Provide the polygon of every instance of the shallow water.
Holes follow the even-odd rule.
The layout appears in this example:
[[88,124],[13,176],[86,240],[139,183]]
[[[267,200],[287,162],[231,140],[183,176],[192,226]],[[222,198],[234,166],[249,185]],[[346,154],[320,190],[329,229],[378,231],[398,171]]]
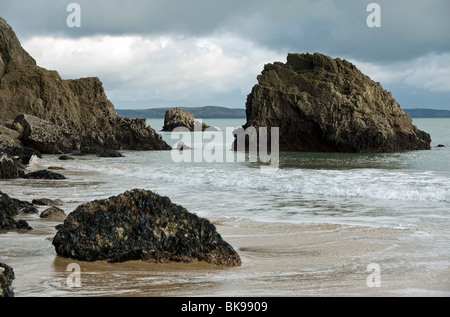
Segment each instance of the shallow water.
[[[174,162],[174,152],[142,152],[124,151],[125,158],[76,157],[75,161],[61,161],[50,155],[34,162],[31,170],[59,166],[66,168],[61,172],[69,178],[62,181],[38,181],[24,180],[0,181],[0,190],[13,197],[30,201],[35,198],[62,199],[66,204],[62,207],[68,213],[84,202],[112,196],[133,188],[145,188],[167,196],[190,211],[213,221],[224,238],[234,246],[242,257],[243,264],[241,268],[221,269],[204,264],[168,264],[159,265],[136,262],[118,264],[77,262],[81,269],[81,287],[69,287],[67,278],[72,274],[66,269],[73,261],[57,257],[51,243],[56,223],[44,221],[36,215],[18,216],[28,221],[35,230],[25,233],[0,233],[0,261],[13,267],[16,274],[14,284],[16,296],[303,296],[354,295],[371,296],[450,296],[450,234],[450,119],[419,119],[414,123],[432,135],[433,145],[444,144],[449,146],[428,151],[385,154],[280,153],[279,169],[270,173],[263,173],[258,162],[238,162],[238,156],[233,153],[233,161],[226,161],[229,145],[226,134],[221,138],[209,138],[208,134],[188,134],[182,141],[191,140],[190,147],[203,149],[209,145],[223,150],[224,160],[210,162]],[[367,287],[367,265],[377,263],[381,269],[381,288]],[[223,129],[242,125],[242,120],[211,119],[205,122]],[[161,133],[170,145],[175,146],[181,137],[172,139],[170,133]],[[162,120],[149,120],[151,127],[162,127]]]

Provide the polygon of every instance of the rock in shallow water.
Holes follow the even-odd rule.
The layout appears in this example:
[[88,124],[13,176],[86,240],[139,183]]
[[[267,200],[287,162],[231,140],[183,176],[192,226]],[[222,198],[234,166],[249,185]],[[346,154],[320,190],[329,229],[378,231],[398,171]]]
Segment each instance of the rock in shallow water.
[[38,171],[32,172],[25,175],[23,178],[30,179],[41,179],[58,180],[62,180],[67,178],[61,174],[53,172],[52,172],[49,170],[40,170]]
[[135,260],[140,260],[152,262],[188,262],[203,261],[211,264],[225,266],[239,266],[241,262],[239,255],[228,243],[224,241],[212,223],[189,212],[184,208],[171,202],[169,198],[160,196],[150,191],[136,189],[104,200],[94,201],[80,206],[67,217],[64,223],[59,229],[53,240],[53,244],[58,255],[83,261],[98,261],[121,262]]
[[18,206],[20,206],[22,202],[18,200],[10,198],[7,194],[0,192],[0,231],[21,230],[32,230],[32,229],[25,220],[20,220],[16,221],[13,217],[18,214]]
[[0,263],[0,297],[14,297],[14,293],[12,287],[12,283],[15,278],[14,272],[12,268],[4,263]]
[[285,64],[278,62],[266,65],[251,93],[248,97],[246,105],[247,122],[244,128],[279,127],[280,138],[279,143],[279,151],[355,152],[391,152],[413,150],[430,150],[430,135],[416,128],[411,119],[400,107],[392,95],[357,69],[354,65],[345,60],[331,58],[316,52],[315,54],[289,54]]
[[0,152],[0,179],[13,179],[22,177],[26,174],[25,173],[19,164],[9,156]]

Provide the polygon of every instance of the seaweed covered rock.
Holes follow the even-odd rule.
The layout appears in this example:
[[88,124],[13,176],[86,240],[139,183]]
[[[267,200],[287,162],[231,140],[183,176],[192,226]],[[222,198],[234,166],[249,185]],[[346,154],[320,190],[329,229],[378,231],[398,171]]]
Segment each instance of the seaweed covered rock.
[[16,221],[13,217],[17,215],[19,211],[18,206],[20,206],[22,202],[18,200],[11,198],[6,194],[0,191],[0,231],[23,230],[33,230],[25,220],[20,220]]
[[39,170],[37,171],[28,173],[23,176],[23,178],[30,179],[39,179],[58,180],[62,180],[67,178],[64,175],[50,171],[51,170]]
[[60,154],[69,152],[73,149],[79,148],[80,141],[77,137],[73,137],[69,131],[57,125],[31,115],[22,114],[17,116],[13,124],[16,128],[22,132],[20,137],[24,145],[35,149],[42,153],[51,154]]
[[14,292],[12,288],[12,283],[15,278],[15,275],[13,269],[9,266],[3,263],[0,263],[0,297],[14,297]]
[[22,177],[26,174],[25,173],[23,169],[19,163],[9,156],[5,154],[0,152],[0,179],[13,179]]
[[392,152],[412,150],[430,150],[430,135],[418,129],[412,124],[412,120],[401,108],[392,95],[346,60],[334,59],[318,53],[314,54],[289,54],[286,63],[277,62],[265,65],[264,69],[258,77],[258,84],[254,86],[247,99],[246,106],[247,122],[243,127],[265,128],[278,127],[280,135],[279,151],[355,152]]
[[169,198],[160,196],[150,191],[136,189],[104,200],[94,201],[80,206],[70,213],[58,231],[53,240],[53,244],[58,255],[83,261],[94,261],[105,260],[111,262],[121,262],[133,260],[140,260],[152,262],[189,262],[202,261],[216,265],[225,266],[236,266],[241,264],[240,258],[236,251],[226,242],[222,238],[216,230],[215,226],[207,220],[190,213],[184,208],[171,202]]

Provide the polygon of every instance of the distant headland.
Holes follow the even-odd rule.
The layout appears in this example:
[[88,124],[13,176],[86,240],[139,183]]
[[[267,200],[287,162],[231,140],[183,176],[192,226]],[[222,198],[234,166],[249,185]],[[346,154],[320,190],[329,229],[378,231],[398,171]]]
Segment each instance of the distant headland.
[[415,109],[404,109],[405,112],[412,118],[450,118],[450,111],[446,110],[426,109],[421,108],[417,108]]
[[[192,114],[196,118],[202,119],[217,118],[246,118],[246,110],[242,108],[243,109],[221,107],[217,106],[205,106],[203,107],[182,107],[187,111]],[[145,118],[160,119],[165,118],[166,110],[170,110],[178,107],[169,107],[167,108],[159,108],[136,110],[126,110],[116,109],[118,115],[125,118]]]
[[[182,107],[191,113],[197,118],[205,119],[214,118],[246,118],[246,109],[231,108],[216,106],[206,106],[202,107]],[[159,108],[135,110],[116,109],[119,116],[132,119],[141,118],[164,119],[166,110],[168,110],[177,107],[168,107],[166,108]],[[450,111],[446,110],[427,109],[421,108],[417,108],[413,109],[402,109],[412,118],[450,118]]]

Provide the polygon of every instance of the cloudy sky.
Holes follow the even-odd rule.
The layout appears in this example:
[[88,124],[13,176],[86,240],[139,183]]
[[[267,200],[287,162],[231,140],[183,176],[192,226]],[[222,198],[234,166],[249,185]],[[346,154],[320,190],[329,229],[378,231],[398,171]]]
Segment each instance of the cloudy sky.
[[[37,61],[39,66],[58,71],[63,78],[100,77],[108,96],[118,109],[212,105],[239,108],[245,107],[245,101],[264,65],[276,61],[286,62],[287,53],[319,52],[334,57],[347,59],[393,94],[403,108],[420,108],[450,109],[450,0],[413,1],[399,0],[214,0],[77,0],[0,0],[0,15],[13,27],[23,46]],[[366,22],[369,14],[366,7],[373,2],[379,3],[381,10],[381,27],[369,28]],[[69,27],[67,6],[74,2],[80,5],[81,27]]]

